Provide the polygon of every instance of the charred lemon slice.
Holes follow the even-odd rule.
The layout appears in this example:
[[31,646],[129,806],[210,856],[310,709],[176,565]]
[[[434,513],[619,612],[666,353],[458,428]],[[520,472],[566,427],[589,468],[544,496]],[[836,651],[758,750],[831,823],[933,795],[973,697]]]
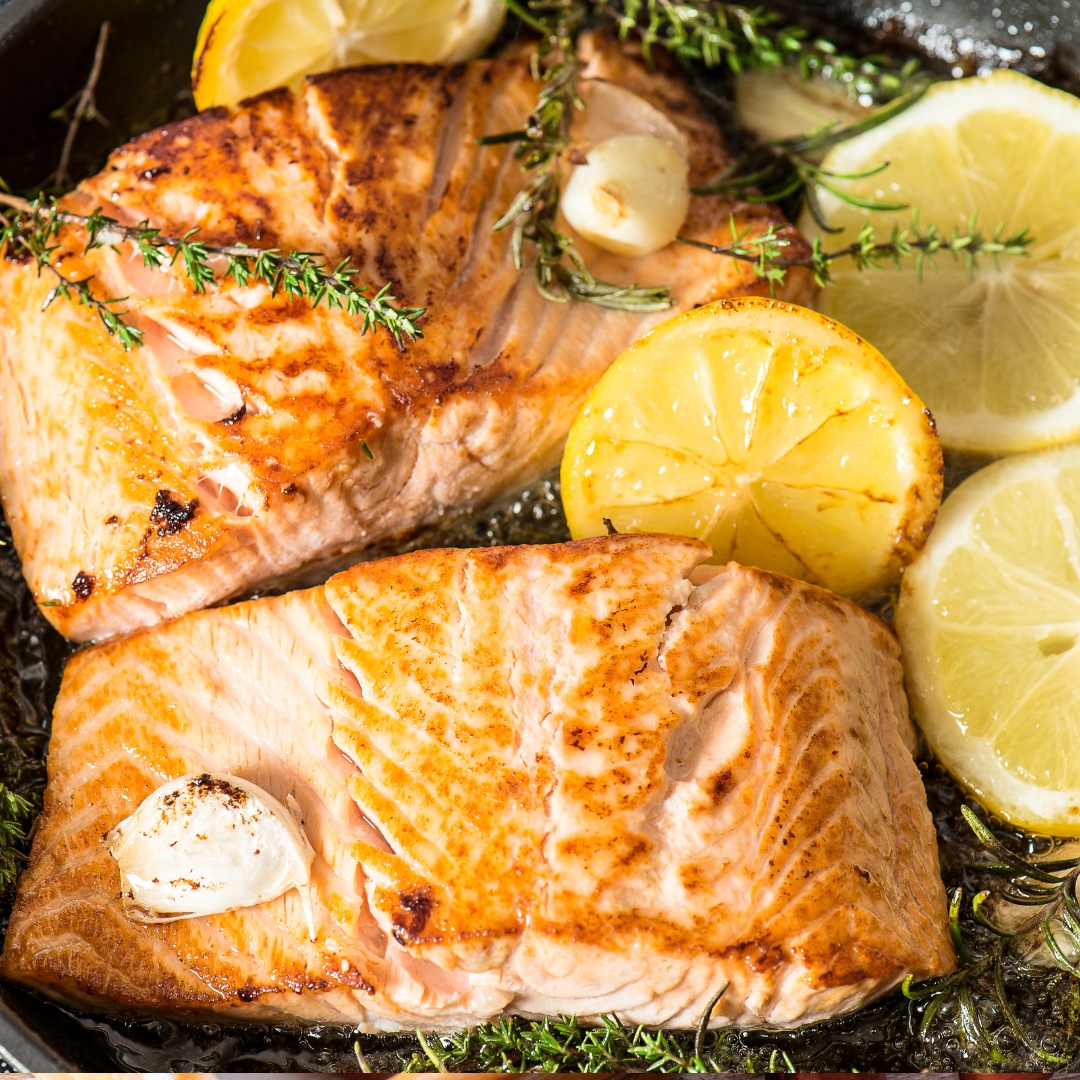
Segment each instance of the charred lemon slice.
[[714,562],[734,561],[792,575],[850,596],[862,596],[891,585],[926,539],[941,496],[941,454],[932,419],[922,404],[877,350],[837,323],[807,309],[776,300],[749,298],[714,303],[661,324],[624,353],[597,384],[571,429],[562,463],[562,496],[573,537],[603,534],[606,517],[619,532],[667,532],[700,538],[712,545]]
[[195,102],[200,109],[229,104],[306,76],[350,64],[402,62],[453,63],[479,55],[497,34],[507,11],[502,0],[211,0],[198,35],[192,74]]
[[1080,767],[1075,750],[1080,741],[1080,445],[1008,458],[985,468],[961,484],[946,501],[926,549],[905,574],[896,620],[914,712],[932,748],[948,769],[993,811],[1023,829],[1080,837]]

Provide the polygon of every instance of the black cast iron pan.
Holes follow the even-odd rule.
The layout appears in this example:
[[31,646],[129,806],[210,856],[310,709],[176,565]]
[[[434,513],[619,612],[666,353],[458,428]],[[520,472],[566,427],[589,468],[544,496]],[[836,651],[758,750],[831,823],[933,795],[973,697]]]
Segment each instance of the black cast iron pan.
[[[107,122],[84,122],[70,164],[75,180],[99,168],[109,150],[133,134],[192,112],[188,75],[195,37],[207,0],[0,0],[0,175],[13,191],[26,191],[46,183],[57,163],[67,127],[53,113],[79,91],[88,76],[101,23],[109,19],[111,31],[97,94],[97,108]],[[132,1028],[73,1014],[15,986],[0,984],[0,1068],[38,1071],[177,1070],[210,1071],[348,1067],[352,1047],[347,1035],[318,1029],[303,1033],[271,1028],[242,1032],[207,1025],[189,1028],[151,1019]],[[860,0],[778,0],[786,14],[849,36],[922,53],[944,68],[970,72],[982,66],[1012,65],[1075,90],[1080,84],[1080,2],[1060,0],[916,0],[886,4]],[[20,760],[0,762],[0,781],[12,770],[40,770],[50,709],[68,647],[38,615],[19,576],[11,546],[0,548],[0,727],[22,747]],[[480,521],[473,542],[483,543],[492,532]]]

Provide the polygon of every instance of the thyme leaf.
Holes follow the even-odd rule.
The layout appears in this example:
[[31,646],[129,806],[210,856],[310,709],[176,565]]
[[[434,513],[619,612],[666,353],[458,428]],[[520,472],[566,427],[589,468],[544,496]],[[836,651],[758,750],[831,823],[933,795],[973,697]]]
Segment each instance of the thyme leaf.
[[[398,306],[387,282],[373,295],[368,295],[368,287],[355,282],[359,271],[346,259],[332,268],[321,253],[254,248],[246,245],[212,245],[197,239],[197,228],[179,236],[166,235],[145,221],[136,226],[126,226],[97,209],[87,216],[60,209],[56,201],[42,196],[31,201],[0,193],[0,204],[11,208],[11,214],[0,214],[0,250],[12,245],[34,258],[39,272],[48,271],[58,280],[45,301],[46,308],[60,296],[93,309],[108,332],[127,350],[142,344],[142,332],[124,319],[130,313],[121,307],[127,297],[102,297],[92,289],[93,277],[69,279],[53,261],[61,225],[81,226],[86,235],[83,253],[105,245],[127,241],[134,245],[147,269],[160,271],[177,264],[198,294],[231,277],[241,287],[257,281],[269,286],[272,295],[283,293],[290,298],[306,298],[315,308],[322,304],[362,318],[362,334],[378,326],[389,332],[398,344],[424,336],[418,322],[425,308]],[[215,268],[216,259],[224,269]]]

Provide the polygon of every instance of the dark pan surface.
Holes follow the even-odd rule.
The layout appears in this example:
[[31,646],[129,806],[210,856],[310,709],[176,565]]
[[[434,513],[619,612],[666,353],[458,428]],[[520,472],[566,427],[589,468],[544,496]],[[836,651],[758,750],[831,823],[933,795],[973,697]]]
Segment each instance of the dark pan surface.
[[[38,188],[56,167],[66,128],[52,113],[80,89],[89,70],[101,21],[110,19],[112,31],[97,94],[97,107],[108,123],[84,122],[70,168],[76,180],[100,167],[107,152],[130,135],[192,112],[187,70],[206,0],[0,0],[0,177],[16,192]],[[243,1071],[356,1069],[352,1032],[332,1029],[226,1028],[219,1025],[186,1026],[155,1019],[126,1022],[73,1014],[15,986],[0,984],[0,1043],[33,1070]],[[826,3],[781,0],[775,6],[816,26],[829,17],[829,30],[847,41],[893,46],[932,58],[939,67],[970,71],[1006,63],[1073,89],[1080,84],[1080,4],[1039,0],[918,0],[884,5],[855,0]],[[20,576],[18,561],[9,543],[0,554],[0,780],[40,802],[50,709],[69,647],[40,617]],[[946,1040],[928,1051],[912,1032],[907,1005],[896,994],[856,1016],[794,1034],[747,1033],[740,1042],[747,1056],[782,1050],[803,1070],[915,1070],[965,1067],[963,1053]],[[462,545],[552,541],[566,538],[555,481],[550,480],[493,510],[426,541]],[[948,884],[973,885],[968,835],[959,822],[960,792],[931,764],[927,768],[928,793],[940,835],[943,870]],[[404,1038],[363,1039],[373,1067],[396,1070],[396,1051],[415,1044]],[[1054,1023],[1064,1022],[1049,986],[1032,991],[1031,1000]],[[11,896],[0,899],[0,914],[5,922]],[[967,468],[954,461],[954,479]],[[10,539],[0,520],[0,541]]]

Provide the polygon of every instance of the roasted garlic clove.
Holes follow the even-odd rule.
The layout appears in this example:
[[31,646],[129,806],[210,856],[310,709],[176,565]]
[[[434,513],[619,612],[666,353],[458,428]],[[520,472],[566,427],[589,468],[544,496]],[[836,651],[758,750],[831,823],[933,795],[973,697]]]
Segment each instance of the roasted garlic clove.
[[253,783],[228,774],[206,773],[181,777],[155,790],[137,809],[102,838],[120,868],[122,905],[129,919],[155,923],[214,914],[271,900],[296,887],[301,893],[312,939],[314,932],[308,889],[314,853],[296,818],[282,803]]
[[667,245],[675,238],[687,215],[690,198],[687,161],[674,147],[651,135],[619,135],[596,144],[588,152],[586,162],[574,168],[559,204],[567,222],[585,239],[608,251],[635,256],[644,255]]

